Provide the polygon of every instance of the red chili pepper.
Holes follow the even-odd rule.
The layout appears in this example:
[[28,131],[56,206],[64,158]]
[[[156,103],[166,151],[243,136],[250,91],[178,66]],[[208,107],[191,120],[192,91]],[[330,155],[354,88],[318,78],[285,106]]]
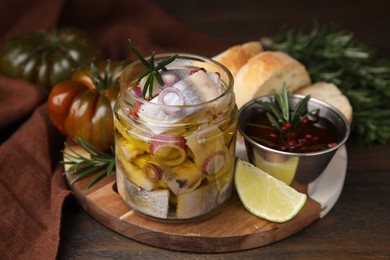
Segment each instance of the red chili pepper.
[[203,68],[198,68],[190,71],[190,75],[191,75],[201,70],[205,72],[207,71]]
[[269,136],[270,139],[276,139],[277,137],[278,136],[274,133],[270,133]]
[[130,111],[130,114],[136,117],[138,117],[138,112],[141,106],[141,103],[136,103],[134,107],[134,109],[133,107]]
[[296,142],[295,140],[290,140],[289,142],[288,140],[288,145],[291,146],[295,146]]
[[284,124],[282,128],[284,130],[289,130],[292,126],[290,122],[288,122]]

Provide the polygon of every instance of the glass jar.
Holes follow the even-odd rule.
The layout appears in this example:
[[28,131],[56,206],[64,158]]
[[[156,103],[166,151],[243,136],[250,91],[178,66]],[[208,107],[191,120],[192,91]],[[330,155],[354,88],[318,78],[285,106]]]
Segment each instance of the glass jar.
[[[210,59],[190,54],[179,54],[176,60],[165,67],[170,71],[174,71],[182,79],[179,88],[184,102],[177,104],[158,102],[160,94],[147,100],[141,97],[134,85],[147,69],[139,60],[132,63],[122,72],[120,94],[115,107],[115,127],[116,173],[118,193],[135,212],[155,220],[173,222],[193,221],[210,217],[226,204],[232,192],[237,123],[238,115],[233,88],[233,79],[231,73],[222,65]],[[168,58],[172,54],[162,54],[154,56],[156,61]],[[160,88],[157,82],[154,88]]]

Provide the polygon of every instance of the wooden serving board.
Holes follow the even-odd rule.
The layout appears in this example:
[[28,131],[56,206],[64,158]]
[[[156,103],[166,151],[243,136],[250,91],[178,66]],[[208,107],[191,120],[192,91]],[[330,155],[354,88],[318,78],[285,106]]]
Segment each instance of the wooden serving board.
[[[127,237],[143,243],[167,249],[195,252],[227,252],[255,248],[275,242],[290,236],[302,230],[320,217],[321,205],[317,202],[309,198],[301,211],[291,220],[284,223],[275,223],[264,220],[253,215],[244,208],[235,192],[233,194],[229,202],[218,214],[211,218],[200,222],[186,223],[162,223],[147,219],[138,215],[130,208],[124,202],[116,191],[115,173],[97,183],[89,189],[84,188],[93,176],[85,178],[74,184],[70,185],[70,188],[80,204],[89,214],[102,224],[115,231]],[[67,173],[66,178],[70,182],[74,176]]]

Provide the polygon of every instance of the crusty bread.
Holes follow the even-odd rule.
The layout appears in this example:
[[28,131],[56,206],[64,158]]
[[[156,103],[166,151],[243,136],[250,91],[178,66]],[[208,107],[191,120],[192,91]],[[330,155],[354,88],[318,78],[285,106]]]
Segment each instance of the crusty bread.
[[324,101],[334,106],[342,112],[350,123],[352,122],[352,107],[347,97],[341,92],[337,86],[331,83],[319,82],[312,84],[310,77],[305,67],[299,62],[286,53],[278,51],[264,51],[260,42],[256,41],[252,41],[240,45],[236,45],[231,47],[213,58],[223,64],[232,72],[235,82],[234,87],[234,91],[236,95],[236,103],[239,108],[247,102],[257,97],[264,95],[271,94],[273,90],[280,91],[285,81],[289,91],[299,94],[306,95],[310,94],[313,97]]
[[295,91],[295,93],[305,95],[310,95],[311,97],[319,99],[328,103],[332,105],[338,109],[342,112],[350,123],[352,122],[352,114],[353,112],[352,107],[348,99],[340,90],[335,84],[331,83],[321,82],[316,83],[299,89]]
[[229,69],[233,76],[235,77],[240,68],[245,64],[246,64],[249,59],[255,55],[263,51],[263,48],[260,41],[252,41],[240,45],[236,45],[229,48],[223,52],[212,58],[219,62]]
[[311,80],[309,75],[304,66],[286,53],[277,51],[264,51],[250,58],[246,64],[240,69],[235,78],[234,91],[236,95],[236,102],[239,109],[242,106],[247,102],[259,96],[270,94],[274,88],[275,91],[280,91],[285,81],[288,90],[292,92],[296,89],[311,84]]

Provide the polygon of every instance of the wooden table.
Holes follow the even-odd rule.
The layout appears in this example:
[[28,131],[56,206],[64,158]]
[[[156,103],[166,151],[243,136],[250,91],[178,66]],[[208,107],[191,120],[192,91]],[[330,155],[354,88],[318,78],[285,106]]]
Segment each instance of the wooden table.
[[[81,208],[74,199],[69,199],[65,204],[58,259],[200,259],[207,258],[218,259],[293,258],[327,258],[331,259],[382,258],[390,259],[390,145],[375,145],[371,147],[364,147],[351,140],[347,143],[348,157],[348,168],[344,188],[340,197],[334,208],[323,218],[316,221],[301,232],[285,239],[269,245],[249,250],[228,253],[210,254],[202,254],[172,251],[149,246],[127,238],[107,228],[96,221]],[[227,46],[255,39],[265,35],[272,35],[284,25],[310,28],[315,17],[321,23],[334,21],[355,32],[360,39],[379,48],[381,55],[390,59],[390,41],[388,12],[390,5],[388,1],[359,1],[351,5],[350,1],[344,4],[339,1],[329,1],[317,5],[312,1],[289,1],[273,0],[272,5],[256,1],[238,1],[193,1],[184,3],[177,0],[167,2],[158,0],[164,9],[179,20],[218,39]],[[242,6],[237,4],[242,2]]]

